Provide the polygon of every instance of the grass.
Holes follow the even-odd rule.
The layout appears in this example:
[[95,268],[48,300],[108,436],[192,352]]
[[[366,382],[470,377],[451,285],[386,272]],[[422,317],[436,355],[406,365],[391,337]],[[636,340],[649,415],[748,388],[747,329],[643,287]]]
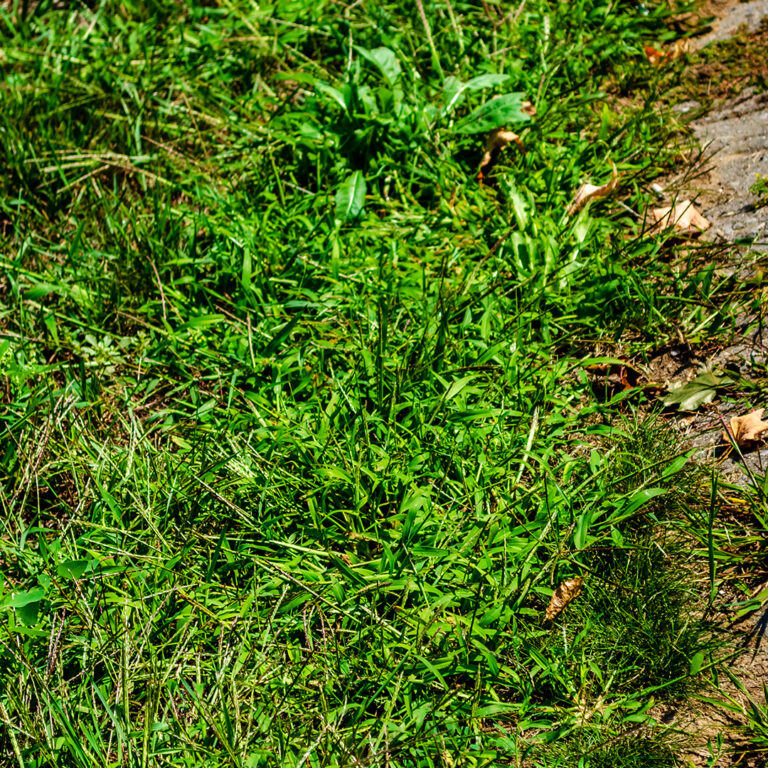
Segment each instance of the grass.
[[[381,3],[112,2],[65,5],[45,1],[0,6],[0,268],[0,336],[2,460],[0,559],[0,746],[5,764],[20,766],[356,766],[675,765],[678,758],[651,716],[654,703],[694,691],[713,644],[689,568],[709,567],[706,549],[689,547],[709,505],[707,481],[652,416],[654,401],[596,397],[587,368],[605,357],[646,355],[683,337],[692,342],[727,332],[733,325],[732,277],[713,277],[712,265],[643,233],[642,220],[652,180],[678,164],[687,145],[675,125],[654,107],[669,83],[642,56],[643,43],[671,41],[668,3],[532,1],[511,9],[491,2]],[[512,93],[504,117],[519,131],[526,151],[504,149],[484,185],[475,178],[484,140],[476,110],[495,93]],[[622,174],[618,201],[597,201],[572,218],[564,213],[581,178],[606,182],[611,159]],[[555,586],[584,575],[585,592],[551,624],[542,615]],[[523,98],[537,107],[533,120],[518,109]]]

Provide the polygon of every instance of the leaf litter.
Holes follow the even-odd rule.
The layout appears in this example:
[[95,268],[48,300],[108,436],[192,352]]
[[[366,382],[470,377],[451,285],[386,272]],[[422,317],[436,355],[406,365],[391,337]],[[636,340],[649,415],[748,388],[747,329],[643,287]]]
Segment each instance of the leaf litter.
[[545,612],[545,620],[552,621],[581,593],[584,581],[584,577],[577,577],[563,582],[556,588],[551,597]]
[[606,183],[602,185],[595,185],[588,183],[582,184],[577,191],[572,202],[567,210],[567,215],[572,216],[585,205],[592,200],[601,198],[609,195],[614,192],[618,185],[618,172],[615,164],[611,161],[612,171],[611,179]]
[[683,200],[672,205],[650,209],[649,218],[653,225],[648,233],[657,234],[669,229],[691,236],[696,235],[710,228],[711,224],[698,210],[690,200]]
[[727,431],[723,432],[723,439],[727,442],[731,442],[731,437],[739,447],[747,449],[753,448],[768,430],[768,422],[762,420],[762,415],[765,409],[761,408],[754,410],[743,416],[736,416],[731,418]]
[[[519,135],[513,131],[507,130],[503,127],[498,127],[489,133],[484,148],[484,153],[479,166],[478,173],[478,178],[481,183],[494,163],[499,151],[503,149],[512,143],[516,144],[521,151],[525,153],[525,147]],[[520,112],[529,117],[535,116],[536,110],[530,101],[523,101],[520,105]]]
[[524,152],[524,146],[519,135],[511,131],[501,129],[497,129],[490,133],[486,141],[484,150],[484,154],[479,167],[478,178],[482,181],[485,177],[484,169],[492,165],[493,158],[495,153],[509,145],[510,143],[514,143]]
[[649,45],[644,46],[644,52],[651,65],[658,67],[666,65],[671,63],[690,51],[690,39],[678,39],[668,50],[661,50]]

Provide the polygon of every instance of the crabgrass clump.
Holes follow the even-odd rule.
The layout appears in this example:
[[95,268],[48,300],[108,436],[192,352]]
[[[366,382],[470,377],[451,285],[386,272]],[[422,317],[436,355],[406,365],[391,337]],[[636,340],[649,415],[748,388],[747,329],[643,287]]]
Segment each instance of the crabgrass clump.
[[542,751],[541,756],[534,758],[532,765],[550,768],[648,768],[676,768],[681,765],[675,754],[674,748],[669,744],[644,734],[633,733],[627,736],[611,736],[593,728],[586,728],[575,736],[564,739]]
[[612,678],[612,688],[629,692],[637,687],[657,687],[656,698],[675,698],[691,687],[690,670],[696,658],[700,664],[704,655],[712,646],[707,625],[703,619],[703,603],[692,579],[676,563],[681,558],[674,541],[664,541],[651,533],[622,536],[622,548],[616,547],[604,557],[596,557],[591,561],[595,576],[588,590],[588,604],[581,610],[573,612],[568,628],[572,637],[581,634],[581,646],[585,647],[596,668]]

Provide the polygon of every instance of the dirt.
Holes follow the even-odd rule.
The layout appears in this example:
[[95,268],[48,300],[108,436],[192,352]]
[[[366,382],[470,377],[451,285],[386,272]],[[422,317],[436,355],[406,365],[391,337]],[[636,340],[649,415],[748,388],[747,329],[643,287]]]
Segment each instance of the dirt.
[[744,29],[735,37],[726,41],[719,41],[706,48],[694,52],[689,55],[690,65],[682,72],[682,83],[690,98],[711,106],[719,100],[731,100],[747,87],[751,87],[764,90],[768,87],[768,57],[766,57],[766,46],[768,42],[768,17],[753,31],[749,32]]
[[[762,706],[764,702],[764,682],[768,683],[768,637],[758,638],[755,629],[763,614],[762,609],[738,622],[733,622],[733,611],[728,608],[746,597],[734,584],[736,578],[743,580],[744,573],[723,573],[723,581],[708,618],[718,629],[723,646],[719,654],[722,661],[714,667],[707,685],[699,694],[680,703],[658,704],[651,713],[660,725],[666,726],[677,741],[687,767],[728,768],[764,768],[768,763],[768,753],[760,750],[751,739],[742,711],[750,709],[752,703]],[[750,573],[749,585],[753,595],[768,586],[768,573]],[[733,509],[729,514],[744,517],[744,511]],[[701,580],[708,583],[708,574],[701,573]],[[705,599],[699,611],[706,614]]]
[[688,765],[718,768],[766,768],[766,756],[755,749],[744,729],[744,725],[737,713],[706,700],[709,696],[714,700],[748,707],[751,699],[758,702],[763,700],[762,681],[768,679],[768,655],[762,648],[756,653],[748,649],[727,666],[731,674],[738,678],[746,693],[738,688],[731,680],[721,674],[716,685],[712,684],[712,688],[703,692],[700,698],[678,709],[674,706],[660,707],[655,713],[658,721],[678,733],[686,745],[685,751]]

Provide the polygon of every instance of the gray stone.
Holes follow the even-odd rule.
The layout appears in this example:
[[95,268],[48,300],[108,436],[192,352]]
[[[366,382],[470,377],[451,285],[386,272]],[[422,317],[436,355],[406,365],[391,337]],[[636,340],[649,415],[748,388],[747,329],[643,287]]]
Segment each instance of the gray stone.
[[712,31],[703,37],[692,40],[693,48],[701,48],[713,42],[725,40],[734,36],[743,24],[750,33],[756,31],[759,27],[762,19],[768,15],[768,0],[751,0],[750,2],[742,3],[731,6],[724,17],[716,21],[713,25]]
[[757,197],[748,189],[756,181],[756,173],[768,177],[768,94],[750,94],[734,102],[729,102],[716,111],[691,122],[694,135],[710,157],[711,183],[717,202],[702,212],[713,224],[711,236],[727,241],[755,241],[755,248],[762,250],[768,249],[768,206],[757,208]]
[[702,105],[697,100],[690,100],[673,105],[671,108],[672,112],[676,114],[683,115],[689,114],[689,113],[701,108]]

